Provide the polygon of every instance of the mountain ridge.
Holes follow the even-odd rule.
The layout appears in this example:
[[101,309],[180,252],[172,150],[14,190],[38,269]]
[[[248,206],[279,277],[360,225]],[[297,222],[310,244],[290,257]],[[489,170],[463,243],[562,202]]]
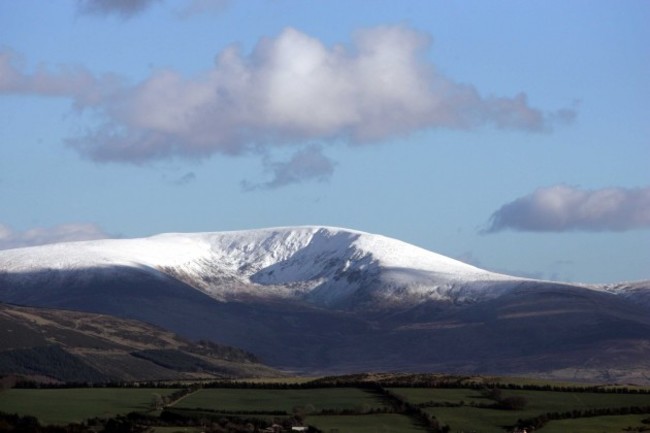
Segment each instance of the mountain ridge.
[[[302,226],[296,228],[286,227],[245,231],[193,233],[188,234],[168,233],[146,238],[90,241],[0,251],[0,271],[16,274],[37,269],[58,270],[113,266],[133,267],[154,273],[160,272],[186,283],[219,300],[229,300],[241,295],[271,296],[310,301],[317,305],[342,304],[364,286],[375,286],[373,296],[396,302],[410,298],[443,300],[450,296],[453,300],[492,295],[481,285],[488,286],[493,282],[519,282],[525,279],[490,272],[391,238],[353,230],[316,226]],[[473,281],[475,290],[461,290],[467,281]]]

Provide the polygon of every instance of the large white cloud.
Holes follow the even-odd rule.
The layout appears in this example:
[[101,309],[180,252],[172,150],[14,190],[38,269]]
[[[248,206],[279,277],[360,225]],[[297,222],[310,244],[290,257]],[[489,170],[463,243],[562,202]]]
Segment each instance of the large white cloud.
[[328,47],[318,40],[292,28],[284,30],[278,37],[261,40],[250,55],[246,56],[234,45],[218,54],[213,68],[196,77],[186,78],[174,70],[161,70],[137,85],[121,92],[100,108],[107,122],[87,135],[71,140],[71,145],[93,160],[139,162],[175,155],[200,158],[215,153],[238,154],[259,146],[281,145],[315,139],[341,139],[356,143],[374,142],[428,128],[469,129],[488,124],[503,128],[543,131],[558,117],[570,118],[573,112],[544,113],[529,106],[524,93],[512,97],[482,97],[473,87],[456,83],[440,74],[422,55],[429,42],[426,36],[408,28],[397,26],[370,29],[358,32],[351,49],[340,45]]
[[52,243],[88,240],[101,239],[109,237],[105,232],[95,224],[87,223],[79,223],[63,224],[51,227],[38,227],[23,231],[15,231],[8,226],[0,223],[0,249],[6,249],[40,245]]
[[424,55],[431,42],[425,35],[403,25],[359,30],[350,46],[339,45],[327,46],[317,39],[295,29],[287,28],[276,37],[262,39],[248,55],[231,45],[218,54],[213,67],[194,77],[186,77],[172,69],[159,70],[136,85],[126,86],[113,76],[95,77],[82,69],[64,69],[54,72],[43,69],[30,74],[17,64],[12,54],[0,53],[0,91],[71,97],[77,107],[92,109],[101,119],[100,124],[81,136],[71,137],[68,144],[91,160],[139,163],[173,156],[201,158],[216,154],[238,154],[285,145],[302,145],[315,139],[323,143],[341,139],[349,143],[373,143],[429,128],[471,129],[487,125],[499,128],[532,131],[547,131],[556,121],[569,120],[576,114],[570,110],[544,112],[530,106],[523,92],[513,97],[483,96],[471,85],[460,84],[439,73]]
[[623,188],[607,188],[596,190],[587,190],[565,185],[558,185],[550,187],[541,188],[528,195],[524,196],[504,205],[491,216],[489,225],[484,232],[491,233],[509,229],[521,231],[550,231],[554,232],[569,231],[622,231],[635,229],[650,228],[650,188],[627,189]]

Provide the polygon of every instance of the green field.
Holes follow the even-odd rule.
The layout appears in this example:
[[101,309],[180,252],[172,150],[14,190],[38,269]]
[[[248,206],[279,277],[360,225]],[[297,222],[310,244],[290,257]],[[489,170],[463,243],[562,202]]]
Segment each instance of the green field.
[[480,403],[490,403],[487,399],[481,395],[480,391],[472,389],[462,389],[430,388],[386,388],[414,404],[420,404],[432,401],[439,403],[459,403],[462,401],[469,405],[471,402]]
[[176,389],[104,388],[74,388],[70,389],[11,389],[0,393],[0,412],[13,413],[36,416],[42,424],[66,424],[72,422],[79,422],[89,418],[98,417],[110,417],[135,411],[146,411],[150,409],[155,394],[164,395],[171,394]]
[[441,424],[450,426],[452,432],[463,431],[470,432],[475,431],[483,433],[505,433],[504,426],[513,426],[520,417],[520,411],[505,411],[490,409],[468,407],[450,408],[436,408],[426,409],[426,412],[434,415]]
[[[282,390],[275,384],[242,384],[241,387],[203,388],[176,401],[166,411],[166,417],[149,419],[147,425],[152,433],[196,433],[203,431],[198,423],[202,419],[240,423],[289,422],[295,415],[326,433],[376,433],[380,432],[419,433],[427,431],[422,423],[427,422],[425,414],[432,416],[442,425],[448,426],[450,432],[471,431],[486,433],[502,433],[522,419],[531,419],[547,413],[562,413],[576,411],[581,417],[586,410],[650,407],[650,395],[630,392],[612,393],[582,392],[555,390],[501,390],[501,400],[510,397],[524,397],[526,406],[517,410],[494,409],[495,400],[488,398],[481,390],[470,388],[390,387],[385,390],[378,385],[371,389],[353,382],[337,387],[304,388],[291,382]],[[12,389],[0,393],[0,411],[36,416],[42,424],[64,424],[96,417],[108,418],[131,412],[149,412],[155,417],[161,412],[150,412],[156,395],[169,395],[177,389],[145,388],[79,388],[75,389]],[[581,433],[594,432],[619,433],[629,426],[637,430],[650,425],[641,422],[650,418],[648,414],[597,416],[551,421],[537,431],[550,433],[569,432]]]
[[[508,397],[524,397],[528,403],[524,409],[513,411],[472,407],[471,404],[490,404],[491,400],[484,398],[478,390],[466,389],[396,388],[389,389],[414,404],[434,402],[439,404],[464,402],[465,406],[459,407],[428,407],[424,409],[428,414],[434,415],[442,424],[450,425],[452,431],[479,431],[487,433],[502,433],[505,426],[513,425],[520,419],[531,418],[549,412],[627,407],[632,406],[650,406],[650,394],[611,394],[607,393],[503,390],[502,395]],[[574,426],[579,426],[583,422],[593,428],[593,423],[586,421],[595,417],[572,420]],[[601,430],[604,431],[620,431],[619,424],[615,422],[613,430]],[[541,430],[546,431],[550,429],[551,423]],[[566,421],[553,421],[554,424]],[[559,429],[555,431],[572,431]]]
[[237,389],[215,388],[213,389],[203,389],[179,401],[174,407],[178,409],[184,408],[189,409],[197,408],[213,410],[234,412],[243,411],[251,412],[260,411],[284,411],[291,414],[295,407],[303,407],[313,412],[329,409],[338,410],[371,409],[383,407],[381,400],[375,395],[356,388],[330,388],[297,390],[293,389],[284,390],[278,389]]
[[344,433],[422,433],[427,431],[423,428],[413,424],[412,420],[405,416],[396,414],[376,414],[374,415],[352,416],[347,415],[335,416],[309,416],[306,422],[316,427],[325,433],[335,432]]
[[575,433],[615,433],[622,432],[629,427],[635,427],[644,426],[650,429],[650,425],[641,423],[643,419],[647,419],[649,415],[627,415],[623,416],[606,416],[586,418],[571,420],[559,420],[549,422],[541,431],[544,433],[564,433],[568,432]]

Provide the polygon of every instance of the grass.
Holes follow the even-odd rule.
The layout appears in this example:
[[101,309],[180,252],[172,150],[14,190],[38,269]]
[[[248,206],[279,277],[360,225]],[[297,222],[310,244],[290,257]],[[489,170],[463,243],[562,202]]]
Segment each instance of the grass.
[[619,416],[606,416],[575,419],[551,421],[542,429],[542,433],[564,433],[568,432],[577,433],[618,433],[629,427],[641,427],[650,428],[650,425],[641,423],[641,420],[648,418],[648,415],[623,415]]
[[558,392],[544,391],[506,391],[502,391],[504,396],[521,396],[527,399],[529,403],[524,412],[535,414],[540,414],[545,412],[564,411],[576,409],[579,410],[609,408],[608,407],[616,408],[632,406],[646,406],[650,405],[650,395],[645,394],[626,394],[592,393]]
[[332,433],[336,432],[345,433],[422,433],[427,431],[423,428],[413,424],[411,420],[406,416],[394,414],[376,414],[374,415],[352,416],[340,415],[342,416],[308,416],[306,420],[307,423],[316,427],[326,433]]
[[[205,388],[187,396],[176,403],[172,410],[197,413],[199,409],[272,419],[270,412],[279,411],[292,414],[295,407],[302,407],[307,415],[306,421],[325,432],[367,433],[390,432],[418,433],[426,431],[407,416],[398,414],[332,415],[316,415],[321,410],[357,410],[366,411],[385,407],[384,401],[378,395],[360,388],[282,389]],[[450,431],[479,431],[483,433],[504,433],[504,427],[514,425],[518,419],[530,418],[549,412],[554,412],[635,406],[650,406],[650,395],[516,390],[502,390],[502,397],[524,396],[528,403],[525,409],[514,411],[475,407],[471,404],[491,404],[492,400],[483,397],[477,389],[419,388],[396,387],[389,389],[414,404],[430,402],[459,404],[462,400],[465,405],[458,407],[428,407],[423,410],[437,418],[439,422],[450,426]],[[134,411],[149,411],[155,394],[167,395],[176,389],[136,388],[79,388],[75,389],[12,389],[0,393],[0,411],[35,416],[44,424],[62,424],[81,421],[94,417],[109,417]],[[641,421],[650,415],[631,415],[584,418],[549,422],[541,431],[548,433],[571,432],[619,432],[628,426],[641,427]],[[153,433],[198,433],[195,429],[188,427],[156,427]]]
[[152,429],[151,433],[199,433],[204,431],[204,428],[200,427],[169,426],[156,426]]
[[[567,411],[608,408],[618,408],[632,406],[650,406],[650,395],[636,394],[614,394],[598,393],[510,390],[502,390],[503,397],[519,396],[524,398],[529,402],[523,410],[511,411],[481,408],[469,406],[470,402],[488,404],[493,402],[483,397],[478,390],[466,389],[406,388],[390,388],[393,392],[405,398],[412,403],[419,404],[432,401],[438,403],[459,403],[463,400],[467,406],[457,407],[435,407],[425,408],[426,412],[436,417],[441,423],[449,425],[452,431],[480,431],[486,433],[502,433],[504,426],[514,425],[518,419],[532,418],[547,412],[563,412]],[[568,429],[559,431],[572,431]],[[546,426],[543,431],[548,431]]]
[[444,403],[459,403],[462,401],[469,405],[470,402],[481,403],[485,403],[489,404],[491,401],[482,396],[478,390],[466,389],[421,388],[387,388],[391,391],[403,398],[414,404],[420,404],[429,402]]
[[70,389],[12,389],[0,393],[0,411],[22,415],[29,415],[36,416],[43,425],[52,424],[66,424],[72,422],[80,422],[86,419],[96,417],[110,417],[135,411],[146,411],[150,409],[154,394],[166,395],[172,393],[176,389],[104,388],[72,388]]
[[450,426],[452,432],[463,431],[470,432],[475,431],[483,433],[505,433],[503,426],[514,425],[519,417],[519,412],[504,411],[464,406],[466,407],[446,408],[434,408],[426,409],[426,412],[435,416],[441,425],[446,425]]
[[292,413],[294,407],[305,407],[312,412],[327,409],[335,409],[340,410],[365,408],[369,409],[383,407],[382,403],[378,397],[372,394],[356,388],[330,388],[299,390],[251,389],[238,389],[215,388],[200,390],[182,400],[174,407],[180,409],[197,408],[235,412],[242,411],[252,412],[259,411],[283,411]]

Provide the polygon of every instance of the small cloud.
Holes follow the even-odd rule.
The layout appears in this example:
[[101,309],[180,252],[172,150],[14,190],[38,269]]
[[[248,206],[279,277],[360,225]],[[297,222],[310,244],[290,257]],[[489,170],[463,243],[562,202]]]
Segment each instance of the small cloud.
[[33,95],[47,97],[57,97],[68,98],[72,100],[75,108],[81,110],[98,106],[104,104],[105,100],[124,85],[116,75],[108,74],[98,77],[82,67],[63,66],[53,70],[41,65],[33,71],[27,71],[22,58],[15,52],[6,48],[0,48],[0,94]]
[[541,188],[528,195],[524,196],[504,205],[492,214],[488,226],[482,233],[493,233],[509,229],[519,231],[547,232],[582,231],[623,231],[650,228],[650,188],[627,189],[623,188],[607,188],[596,190],[586,190],[565,185],[558,185],[550,187]]
[[186,19],[196,15],[211,14],[215,15],[220,14],[230,6],[230,0],[190,0],[183,8],[178,11],[178,17],[182,19]]
[[39,245],[62,242],[102,239],[110,237],[97,225],[89,223],[78,223],[64,224],[46,228],[42,227],[33,228],[22,232],[13,230],[9,227],[0,223],[0,250],[5,249],[25,247]]
[[192,182],[196,180],[197,175],[193,172],[189,172],[172,182],[176,185],[180,186],[185,185]]
[[129,18],[143,11],[161,0],[77,0],[78,4],[77,8],[80,13],[98,15],[109,15],[114,14],[122,17],[123,18]]
[[314,180],[322,182],[328,180],[334,172],[335,163],[323,154],[321,146],[312,145],[295,153],[288,162],[265,162],[265,170],[272,172],[273,176],[272,180],[259,184],[252,184],[246,181],[242,182],[242,187],[247,191],[258,189],[274,189],[292,184]]

